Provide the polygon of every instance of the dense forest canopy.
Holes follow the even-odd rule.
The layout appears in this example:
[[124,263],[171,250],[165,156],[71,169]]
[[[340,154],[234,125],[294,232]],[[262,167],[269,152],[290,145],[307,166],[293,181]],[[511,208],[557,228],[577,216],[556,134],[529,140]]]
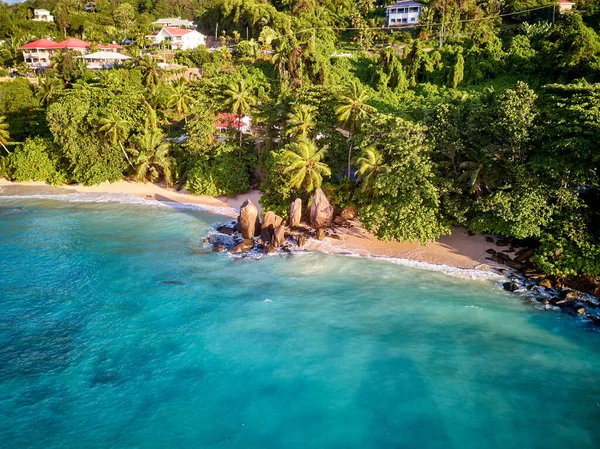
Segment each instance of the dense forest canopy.
[[[263,193],[263,206],[285,216],[293,198],[309,199],[312,191],[320,185],[336,207],[357,206],[363,224],[381,238],[428,242],[460,224],[475,232],[487,232],[520,239],[537,246],[536,264],[548,273],[600,275],[600,2],[579,1],[571,12],[561,14],[559,5],[545,0],[512,1],[436,0],[425,2],[418,26],[386,28],[384,2],[337,0],[181,0],[97,1],[95,12],[85,12],[85,2],[70,0],[40,0],[0,6],[0,72],[27,75],[0,83],[0,174],[11,179],[91,184],[128,178],[144,181],[162,181],[198,194],[232,195],[257,185]],[[130,40],[123,51],[132,58],[122,67],[91,72],[72,51],[56,52],[52,67],[36,78],[24,61],[19,46],[38,38],[61,39],[76,37],[97,45]],[[146,36],[153,31],[152,21],[168,16],[192,20],[209,39],[208,45],[184,51],[149,45]],[[47,8],[54,16],[54,22],[31,21],[34,8]],[[227,130],[215,132],[215,124],[224,113],[234,118]],[[251,131],[241,129],[246,116],[251,120]],[[188,77],[192,69],[200,69],[202,77]]]

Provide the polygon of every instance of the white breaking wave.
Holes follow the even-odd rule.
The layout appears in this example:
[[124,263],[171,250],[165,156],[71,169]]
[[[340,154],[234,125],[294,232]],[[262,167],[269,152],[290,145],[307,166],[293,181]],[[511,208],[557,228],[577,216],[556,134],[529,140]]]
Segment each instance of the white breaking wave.
[[108,203],[131,204],[160,207],[165,208],[174,208],[180,210],[194,210],[210,212],[219,215],[226,215],[240,212],[236,209],[228,207],[221,207],[201,204],[181,203],[173,201],[160,201],[152,199],[147,199],[134,195],[118,193],[68,193],[66,194],[47,194],[13,195],[0,195],[0,200],[5,199],[19,200],[20,199],[29,199],[50,200],[77,203]]

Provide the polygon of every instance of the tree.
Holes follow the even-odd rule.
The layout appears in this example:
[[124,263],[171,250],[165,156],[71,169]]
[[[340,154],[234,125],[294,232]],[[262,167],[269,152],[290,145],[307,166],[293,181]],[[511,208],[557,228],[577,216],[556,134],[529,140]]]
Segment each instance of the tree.
[[315,142],[304,136],[300,136],[293,142],[288,147],[283,154],[286,159],[288,164],[283,173],[290,176],[290,186],[293,188],[302,188],[308,193],[322,186],[323,176],[330,176],[331,172],[328,166],[322,162],[326,152],[327,147],[318,148]]
[[459,47],[456,56],[456,61],[451,71],[449,82],[449,87],[456,89],[463,80],[464,76],[464,58],[462,54],[462,47]]
[[159,85],[164,72],[158,65],[154,59],[149,55],[145,55],[135,61],[134,65],[139,68],[142,74],[142,80],[146,88],[150,89],[154,86]]
[[224,94],[226,98],[225,105],[229,107],[231,112],[238,117],[238,123],[239,143],[241,148],[242,142],[242,135],[241,126],[242,118],[249,113],[252,107],[256,105],[257,99],[247,87],[244,80],[240,79],[237,83],[230,83],[225,90]]
[[375,196],[378,194],[378,189],[376,185],[376,182],[379,175],[383,175],[389,172],[389,166],[384,163],[383,155],[374,147],[371,146],[366,148],[361,153],[361,157],[357,158],[357,163],[359,166],[357,173],[359,175],[357,180],[362,182],[361,188],[363,192],[368,192]]
[[194,103],[194,98],[190,95],[187,81],[183,78],[180,78],[173,83],[167,105],[170,107],[175,109],[177,113],[184,116],[185,123],[187,124],[187,115],[189,111],[189,106]]
[[[348,130],[352,135],[360,130],[362,122],[376,109],[366,103],[368,97],[362,85],[357,80],[350,83],[348,92],[340,97],[338,101],[338,105],[335,111],[341,126]],[[350,138],[348,153],[347,176],[349,179],[351,175],[351,161],[353,141]]]
[[36,95],[40,102],[45,105],[49,105],[56,96],[58,92],[62,90],[64,86],[60,80],[47,75],[43,78],[38,75],[38,89]]
[[8,123],[4,122],[6,121],[6,117],[4,116],[0,116],[0,144],[4,149],[7,153],[7,154],[10,153],[6,146],[8,144],[10,137],[9,131],[9,127]]
[[459,164],[459,167],[465,171],[459,176],[458,181],[465,182],[468,187],[470,192],[479,195],[487,188],[485,181],[485,176],[489,162],[491,161],[490,155],[483,149],[479,148],[468,151],[470,154],[470,159]]
[[290,136],[308,136],[315,128],[316,124],[312,110],[312,108],[304,104],[299,105],[294,105],[291,112],[287,116],[287,122],[286,120],[287,127],[286,134]]
[[127,37],[129,31],[132,26],[135,22],[135,9],[131,4],[127,3],[123,3],[114,10],[113,15],[113,19],[118,29],[122,30],[123,37]]
[[98,129],[99,133],[103,134],[110,143],[114,145],[118,144],[120,147],[126,159],[132,168],[135,168],[131,162],[123,146],[122,142],[127,139],[128,135],[129,125],[128,120],[121,118],[118,111],[109,111],[105,113],[104,117],[101,117],[98,122],[99,127]]
[[149,126],[144,129],[144,133],[135,139],[136,148],[132,152],[135,157],[136,171],[136,178],[141,181],[147,179],[153,182],[157,182],[161,174],[163,175],[167,186],[172,186],[172,171],[174,163],[174,159],[169,155],[170,149],[170,143],[164,140],[164,135],[159,128]]

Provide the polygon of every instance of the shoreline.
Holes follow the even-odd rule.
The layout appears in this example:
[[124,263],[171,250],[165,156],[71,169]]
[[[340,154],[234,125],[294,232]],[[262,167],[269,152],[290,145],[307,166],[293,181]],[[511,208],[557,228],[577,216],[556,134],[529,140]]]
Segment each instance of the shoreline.
[[[322,241],[313,240],[307,242],[305,250],[336,254],[349,254],[372,258],[413,261],[415,265],[440,271],[449,271],[456,269],[498,274],[495,270],[499,265],[485,258],[490,256],[485,250],[498,249],[494,243],[486,241],[486,235],[469,235],[465,229],[454,228],[452,234],[441,237],[425,246],[418,243],[398,242],[383,242],[359,226],[354,226],[350,228],[334,227],[339,239],[328,237]],[[205,206],[226,217],[237,218],[237,210],[245,200],[250,199],[261,213],[259,202],[260,192],[252,191],[233,198],[203,196],[193,195],[183,190],[179,191],[155,184],[121,181],[90,186],[75,185],[56,187],[40,182],[30,182],[18,183],[0,179],[0,196],[39,196],[83,193],[100,194],[115,194],[132,195],[145,200]]]

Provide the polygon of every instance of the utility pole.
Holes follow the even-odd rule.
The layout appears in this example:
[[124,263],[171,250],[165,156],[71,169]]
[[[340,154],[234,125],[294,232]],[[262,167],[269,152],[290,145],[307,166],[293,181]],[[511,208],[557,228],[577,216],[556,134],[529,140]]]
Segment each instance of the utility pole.
[[247,25],[246,30],[246,40],[249,40],[249,28]]
[[440,33],[439,38],[439,43],[440,49],[443,45],[444,27],[444,21],[442,20]]
[[553,9],[552,22],[554,25],[555,20],[555,16],[556,2],[553,3]]
[[215,39],[218,39],[218,22],[216,23],[215,32]]

